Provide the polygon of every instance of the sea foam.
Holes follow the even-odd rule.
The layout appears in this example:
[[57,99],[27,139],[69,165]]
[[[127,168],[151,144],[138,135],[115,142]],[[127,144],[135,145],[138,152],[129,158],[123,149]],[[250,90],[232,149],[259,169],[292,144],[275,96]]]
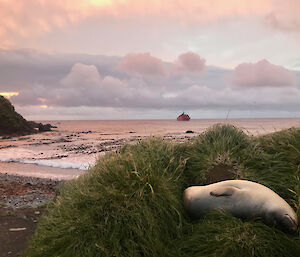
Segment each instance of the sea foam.
[[89,163],[78,163],[70,162],[62,160],[32,160],[28,159],[8,158],[1,158],[0,156],[0,161],[5,162],[15,162],[27,164],[34,164],[39,165],[52,167],[66,169],[71,169],[88,170],[91,164]]

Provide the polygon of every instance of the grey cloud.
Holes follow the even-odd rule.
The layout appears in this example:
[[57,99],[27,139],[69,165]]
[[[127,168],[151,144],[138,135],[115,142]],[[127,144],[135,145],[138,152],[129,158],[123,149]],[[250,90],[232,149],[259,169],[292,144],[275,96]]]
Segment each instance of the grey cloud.
[[[300,110],[300,75],[296,72],[292,72],[264,61],[258,64],[248,64],[240,66],[234,71],[211,66],[207,66],[202,72],[189,72],[171,73],[167,76],[133,75],[119,71],[118,67],[123,58],[82,55],[58,55],[18,52],[12,52],[13,58],[9,59],[6,51],[6,59],[0,57],[0,64],[11,62],[6,68],[12,75],[15,71],[15,80],[5,74],[7,83],[0,79],[0,91],[19,91],[20,95],[11,97],[13,103],[24,108],[32,106],[48,105],[51,116],[57,110],[92,110],[89,108],[104,108],[114,110],[124,108],[138,111],[143,110],[203,110],[221,112],[230,109],[242,111],[264,111],[268,110],[291,111]],[[234,86],[229,78],[234,77],[239,78],[234,82],[238,82],[240,86]],[[172,63],[163,62],[163,66],[168,69],[172,67]],[[18,72],[26,69],[28,73],[23,73],[18,77]],[[295,76],[299,79],[292,83],[290,78]],[[36,74],[33,78],[29,74]],[[55,66],[56,62],[60,69]]]
[[95,65],[102,74],[116,76],[122,75],[115,68],[118,64],[121,58],[119,57],[97,55],[75,54],[55,54],[40,52],[28,49],[21,49],[17,50],[0,50],[0,91],[18,90],[22,90],[25,88],[31,88],[33,84],[55,84],[66,76],[75,63],[82,63],[88,65]]

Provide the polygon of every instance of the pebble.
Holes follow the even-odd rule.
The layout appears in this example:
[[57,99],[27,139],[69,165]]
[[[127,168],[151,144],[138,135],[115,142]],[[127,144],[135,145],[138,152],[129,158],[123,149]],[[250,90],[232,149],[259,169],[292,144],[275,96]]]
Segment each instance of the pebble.
[[11,232],[15,232],[22,231],[26,230],[26,228],[10,228],[9,231]]
[[[9,175],[4,173],[0,173],[0,180],[8,182],[15,182],[32,187],[32,190],[28,191],[23,195],[0,195],[0,202],[3,202],[7,207],[16,208],[35,208],[39,206],[47,203],[54,198],[54,194],[45,193],[50,189],[53,190],[57,187],[60,182],[55,180],[38,178],[12,175]],[[37,211],[36,216],[39,212]]]

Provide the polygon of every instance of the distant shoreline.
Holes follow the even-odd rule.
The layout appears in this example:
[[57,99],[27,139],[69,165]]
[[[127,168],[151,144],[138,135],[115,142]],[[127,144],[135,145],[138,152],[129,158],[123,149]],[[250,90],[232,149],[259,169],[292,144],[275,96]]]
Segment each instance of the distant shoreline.
[[[67,120],[61,119],[57,119],[59,120],[53,119],[48,119],[42,120],[44,119],[37,119],[33,121],[38,122],[52,122],[50,121],[59,122],[63,122],[68,121],[66,122],[73,121],[176,121],[176,116],[175,118],[163,119],[115,119],[72,119],[74,120],[66,119]],[[194,118],[192,116],[190,121],[195,120],[218,120],[222,121],[231,120],[231,121],[238,120],[253,120],[282,119],[299,119],[300,121],[300,117],[257,117],[259,118],[252,117],[246,118],[248,117],[243,117],[225,118],[227,117],[221,118]]]
[[269,119],[233,119],[223,120],[206,119],[185,121],[167,120],[135,120],[129,121],[125,120],[103,121],[55,121],[50,123],[57,125],[57,129],[41,134],[37,134],[6,139],[0,139],[0,173],[15,174],[19,176],[30,176],[43,178],[62,179],[71,179],[85,172],[84,170],[95,163],[96,159],[110,151],[115,151],[127,143],[132,144],[150,136],[156,136],[176,142],[184,142],[196,137],[216,123],[229,123],[243,130],[246,134],[256,136],[270,133],[295,126],[300,128],[300,118]]

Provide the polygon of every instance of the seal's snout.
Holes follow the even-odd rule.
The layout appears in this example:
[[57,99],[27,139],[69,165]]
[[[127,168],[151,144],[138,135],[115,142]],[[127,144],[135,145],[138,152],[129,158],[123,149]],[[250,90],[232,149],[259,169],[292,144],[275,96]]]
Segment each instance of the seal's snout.
[[285,214],[281,220],[281,222],[285,229],[288,229],[290,231],[296,231],[298,227],[298,225],[297,220],[293,219],[290,215],[286,214]]

